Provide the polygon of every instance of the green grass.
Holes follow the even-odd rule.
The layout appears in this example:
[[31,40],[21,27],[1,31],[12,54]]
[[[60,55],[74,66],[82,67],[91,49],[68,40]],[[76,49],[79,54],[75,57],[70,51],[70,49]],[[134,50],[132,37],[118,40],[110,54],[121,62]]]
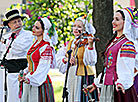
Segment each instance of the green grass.
[[49,73],[48,73],[51,77],[56,76],[54,77],[59,76],[64,75],[57,71],[49,71]]
[[55,102],[62,102],[62,96],[63,92],[64,80],[65,76],[57,70],[53,69],[54,70],[50,70],[48,74],[49,74],[52,80],[52,83],[54,91]]
[[55,98],[55,102],[62,102],[62,100],[63,88],[64,82],[58,80],[53,82],[54,94]]

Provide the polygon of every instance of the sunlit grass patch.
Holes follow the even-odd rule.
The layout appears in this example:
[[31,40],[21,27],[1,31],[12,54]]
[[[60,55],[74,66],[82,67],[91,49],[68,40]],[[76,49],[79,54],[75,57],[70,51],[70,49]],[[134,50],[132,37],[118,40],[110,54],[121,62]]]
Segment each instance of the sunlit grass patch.
[[64,80],[65,76],[65,75],[61,73],[60,73],[58,69],[51,69],[48,74],[49,74],[51,78],[54,91],[55,101],[56,102],[62,102],[62,99],[63,89],[65,78]]
[[55,76],[60,76],[64,74],[62,74],[57,70],[50,70],[48,74],[52,77]]
[[55,98],[55,102],[62,102],[62,98],[63,90],[64,82],[59,80],[53,82],[54,94]]

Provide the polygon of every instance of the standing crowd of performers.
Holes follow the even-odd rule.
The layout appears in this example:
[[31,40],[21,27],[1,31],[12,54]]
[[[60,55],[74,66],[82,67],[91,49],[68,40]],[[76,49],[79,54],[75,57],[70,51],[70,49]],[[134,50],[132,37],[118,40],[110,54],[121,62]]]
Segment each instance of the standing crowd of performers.
[[[18,10],[14,9],[9,11],[5,14],[6,19],[3,23],[4,26],[8,26],[13,32],[5,35],[1,38],[1,48],[4,56],[6,52],[6,60],[2,61],[2,66],[7,69],[6,81],[7,87],[7,93],[6,98],[3,97],[5,91],[2,87],[4,82],[3,81],[3,75],[0,71],[0,102],[4,102],[5,99],[7,102],[55,102],[53,89],[52,82],[48,73],[51,68],[58,68],[60,72],[64,74],[64,73],[68,72],[67,82],[66,85],[68,93],[68,97],[64,98],[66,102],[88,102],[90,99],[89,94],[92,98],[92,102],[138,102],[138,80],[137,76],[138,64],[138,54],[137,56],[138,48],[138,10],[127,7],[119,10],[115,12],[112,23],[113,27],[114,34],[112,38],[108,41],[105,50],[101,54],[104,60],[103,70],[100,74],[96,76],[96,72],[95,65],[97,62],[97,54],[95,46],[96,37],[95,39],[94,35],[96,32],[95,28],[83,17],[78,17],[75,21],[73,25],[73,33],[75,38],[68,42],[63,46],[55,53],[54,45],[56,45],[58,41],[58,36],[55,29],[50,17],[39,17],[34,24],[32,31],[28,31],[23,29],[22,24],[24,17],[20,15]],[[51,36],[47,35],[50,33],[54,34]],[[7,51],[9,45],[11,45],[10,49]],[[72,51],[70,55],[66,52]],[[87,85],[85,89],[83,85]]]

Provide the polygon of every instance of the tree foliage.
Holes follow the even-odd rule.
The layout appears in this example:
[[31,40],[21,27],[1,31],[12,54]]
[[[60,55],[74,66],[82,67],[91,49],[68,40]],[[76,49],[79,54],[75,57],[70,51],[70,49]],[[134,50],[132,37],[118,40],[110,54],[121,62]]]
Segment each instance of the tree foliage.
[[[92,10],[92,1],[85,0],[81,1],[83,0],[30,0],[26,1],[31,3],[23,4],[17,4],[11,5],[10,9],[15,7],[15,6],[19,8],[20,5],[22,8],[23,9],[29,9],[30,12],[31,10],[31,16],[30,18],[25,20],[25,24],[24,22],[26,28],[24,29],[28,29],[31,30],[34,23],[38,18],[40,16],[44,17],[48,16],[52,19],[54,24],[55,24],[56,30],[58,34],[58,41],[59,41],[56,47],[57,50],[59,46],[60,48],[60,44],[64,44],[65,42],[70,40],[73,36],[71,28],[72,28],[73,21],[79,16],[84,16],[82,15],[86,14],[86,10],[84,5],[88,5],[88,10]],[[88,20],[92,19],[92,12],[90,12],[88,16]]]

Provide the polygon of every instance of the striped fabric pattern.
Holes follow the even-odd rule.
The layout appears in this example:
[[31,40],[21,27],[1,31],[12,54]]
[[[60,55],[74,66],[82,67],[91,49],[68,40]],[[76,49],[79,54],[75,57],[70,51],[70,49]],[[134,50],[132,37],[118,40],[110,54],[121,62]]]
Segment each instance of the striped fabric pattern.
[[130,41],[126,43],[126,45],[125,43],[121,49],[120,53],[120,57],[124,57],[135,58],[136,54],[136,52],[133,42]]
[[134,17],[132,9],[128,7],[127,7],[123,9],[127,10],[130,15],[130,16],[133,22]]
[[54,97],[54,93],[52,84],[48,76],[47,78],[47,82],[49,83],[43,83],[40,87],[39,85],[38,91],[39,89],[39,102],[55,102]]
[[29,65],[28,70],[30,71],[28,72],[33,72],[34,70],[34,65],[31,58],[32,54],[28,55],[27,54],[27,58]]

